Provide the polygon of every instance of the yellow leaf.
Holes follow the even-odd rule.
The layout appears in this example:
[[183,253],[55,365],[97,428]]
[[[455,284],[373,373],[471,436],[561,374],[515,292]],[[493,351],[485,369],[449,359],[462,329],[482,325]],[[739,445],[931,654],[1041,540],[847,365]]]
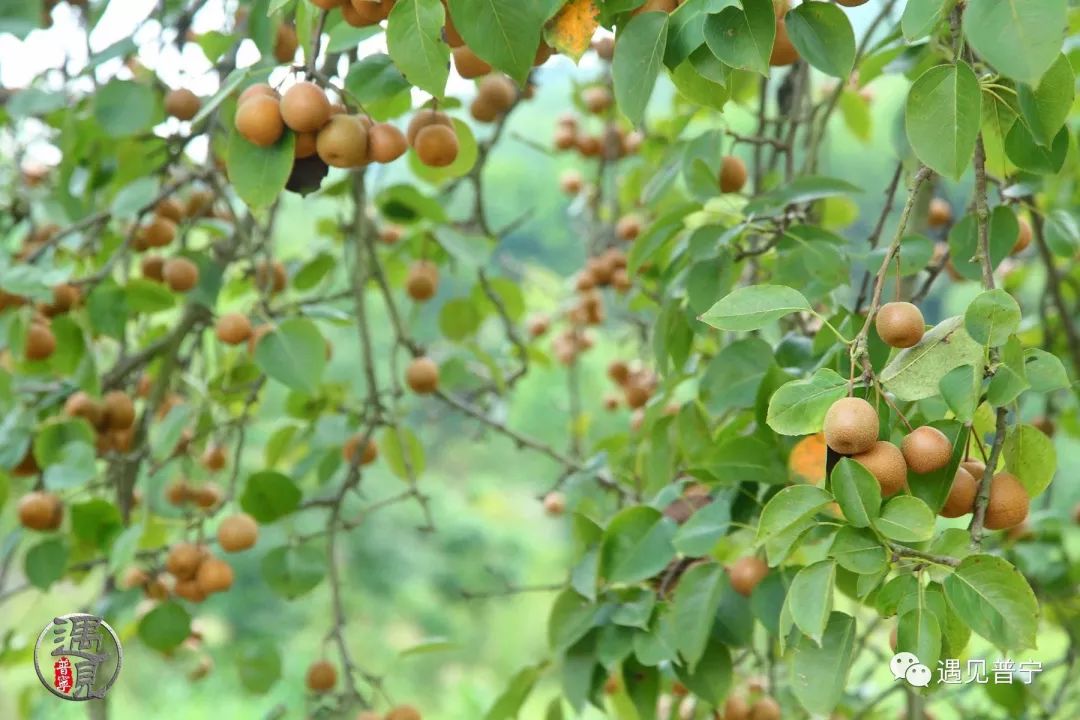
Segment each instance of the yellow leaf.
[[545,40],[560,53],[573,58],[576,62],[589,48],[593,35],[598,27],[598,10],[593,0],[570,0],[547,25],[545,29]]
[[793,447],[788,460],[788,466],[793,479],[815,484],[819,484],[824,480],[826,472],[826,446],[822,432],[802,439]]

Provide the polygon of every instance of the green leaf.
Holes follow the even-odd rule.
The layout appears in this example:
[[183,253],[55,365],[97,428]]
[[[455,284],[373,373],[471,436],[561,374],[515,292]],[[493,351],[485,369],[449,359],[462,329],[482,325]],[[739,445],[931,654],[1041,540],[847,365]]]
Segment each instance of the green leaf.
[[1005,138],[1005,151],[1008,159],[1021,169],[1038,174],[1055,174],[1061,171],[1067,157],[1070,144],[1070,134],[1067,127],[1062,127],[1048,147],[1039,145],[1023,122],[1015,122]]
[[528,698],[545,667],[546,662],[539,665],[527,667],[519,671],[512,677],[505,690],[499,696],[485,715],[483,720],[511,720],[518,717],[522,707]]
[[925,335],[918,345],[898,352],[880,374],[881,383],[901,401],[912,401],[932,397],[938,394],[941,378],[958,366],[981,364],[983,359],[983,347],[972,339],[964,328],[964,319],[961,315],[942,320]]
[[716,500],[695,512],[686,523],[680,526],[672,542],[678,552],[690,557],[701,557],[709,554],[717,541],[727,533],[731,522],[730,504]]
[[759,544],[782,533],[797,522],[811,517],[833,500],[831,495],[819,487],[811,485],[793,485],[782,490],[772,497],[762,510],[757,531],[757,540]]
[[821,561],[805,567],[795,575],[787,594],[786,605],[796,626],[816,643],[821,644],[833,605],[833,589],[836,579],[836,562],[830,559]]
[[[982,281],[982,265],[976,256],[978,252],[977,223],[975,214],[968,214],[955,224],[949,233],[948,240],[950,252],[950,259],[958,273],[969,280]],[[1016,241],[1019,227],[1015,214],[1008,206],[997,206],[991,213],[989,224],[989,243],[991,267],[995,268],[1009,255]]]
[[878,516],[881,504],[881,488],[874,475],[857,461],[847,457],[839,459],[831,474],[831,489],[845,517],[852,526],[861,528],[868,527]]
[[961,365],[951,370],[943,376],[939,382],[939,388],[941,396],[958,421],[966,423],[972,420],[978,403],[981,390],[982,378],[982,370],[974,365]]
[[151,87],[137,82],[114,79],[100,88],[92,95],[94,102],[94,115],[102,131],[107,135],[114,138],[128,136],[148,130],[160,119],[161,113],[156,95]]
[[1013,426],[1008,429],[1002,450],[1006,469],[1018,478],[1032,499],[1037,497],[1049,486],[1057,469],[1057,456],[1053,441],[1036,427],[1027,424]]
[[28,550],[24,559],[24,573],[32,585],[42,590],[48,590],[51,585],[62,577],[66,569],[69,555],[69,549],[66,542],[63,538],[49,538],[35,545]]
[[155,177],[140,177],[120,189],[113,198],[109,208],[113,218],[119,220],[131,220],[135,218],[140,210],[149,205],[158,195],[160,191],[160,180]]
[[819,432],[822,428],[824,417],[829,407],[837,400],[845,396],[847,391],[847,380],[831,369],[821,368],[810,377],[785,383],[772,396],[768,404],[767,423],[773,431],[782,435],[804,435]]
[[660,512],[651,507],[637,506],[627,508],[614,516],[605,530],[601,546],[600,567],[601,581],[609,583],[636,583],[651,577],[661,571],[676,554],[672,542],[677,526]]
[[760,338],[750,337],[738,340],[721,348],[709,363],[701,382],[700,390],[704,402],[711,412],[718,414],[730,408],[748,408],[754,406],[758,389],[765,374],[773,361],[773,351],[771,346]]
[[1025,375],[1023,348],[1018,336],[1012,335],[1006,341],[1000,352],[1000,361],[988,385],[986,399],[989,404],[998,407],[1008,405],[1014,402],[1022,392],[1028,389],[1029,385]]
[[791,654],[789,664],[791,688],[798,701],[808,712],[824,716],[830,715],[841,699],[854,656],[856,623],[854,617],[835,611],[830,616],[820,645],[805,637],[800,637]]
[[540,0],[450,0],[449,8],[458,30],[468,47],[482,59],[511,77],[520,85],[524,85],[540,42],[541,28],[556,8],[551,3]]
[[1021,309],[1016,301],[1007,291],[1000,289],[983,291],[972,301],[965,312],[965,328],[969,336],[976,342],[990,346],[1002,346],[1018,328],[1022,317]]
[[393,473],[398,477],[406,481],[423,473],[425,468],[425,456],[422,444],[414,432],[406,426],[388,427],[380,436],[380,453]]
[[124,289],[127,296],[127,305],[133,312],[151,314],[171,309],[176,305],[176,295],[161,283],[141,278],[134,278],[129,280]]
[[863,192],[860,188],[846,181],[836,178],[809,175],[796,178],[790,182],[761,194],[746,204],[745,213],[767,215],[774,214],[793,204],[801,204],[832,197],[841,196]]
[[319,388],[326,363],[326,343],[314,322],[301,318],[292,318],[284,321],[258,342],[255,352],[255,363],[267,375],[290,388],[310,394]]
[[687,571],[679,580],[671,610],[671,615],[677,648],[691,674],[705,652],[710,635],[709,631],[716,616],[724,590],[730,584],[725,570],[720,564],[714,562],[696,565]]
[[276,646],[269,640],[257,639],[242,640],[236,650],[235,661],[241,684],[249,692],[256,694],[265,694],[280,679],[282,671],[280,654]]
[[600,607],[592,603],[571,589],[566,589],[559,594],[552,605],[548,621],[548,639],[551,649],[555,652],[562,652],[576,643],[595,626]]
[[295,136],[291,131],[286,131],[276,143],[268,147],[260,147],[250,142],[234,129],[230,132],[226,154],[226,163],[229,181],[237,193],[251,209],[260,209],[268,207],[277,199],[284,189],[293,168]]
[[317,586],[325,576],[327,571],[326,553],[314,545],[306,544],[297,546],[284,546],[273,549],[263,557],[260,568],[263,579],[273,592],[287,599],[294,599],[309,592]]
[[[442,40],[442,29],[445,19],[444,6],[437,0],[401,0],[395,4],[388,17],[386,40],[390,57],[410,83],[439,99],[443,96],[449,73],[450,50]],[[480,54],[478,47],[467,41],[474,51]]]
[[290,478],[281,473],[273,471],[263,471],[252,474],[248,479],[240,501],[241,507],[261,523],[273,522],[295,511],[299,506],[302,495],[301,491]]
[[410,91],[412,86],[394,63],[389,55],[382,53],[373,53],[351,64],[345,80],[346,88],[356,101],[363,104],[365,110],[379,119],[385,120],[397,97]]
[[109,572],[114,574],[133,563],[135,559],[146,528],[143,524],[132,524],[121,532],[114,541],[109,553],[108,568]]
[[844,526],[837,533],[829,550],[829,556],[835,559],[838,565],[852,572],[864,575],[870,575],[884,571],[887,567],[887,553],[872,531],[865,529],[859,529],[849,526]]
[[811,306],[804,296],[796,290],[787,286],[765,284],[741,287],[733,291],[720,300],[701,316],[700,320],[713,327],[724,330],[741,331],[757,330],[778,319],[794,312],[811,311]]
[[1025,365],[1025,373],[1033,391],[1038,392],[1047,392],[1068,387],[1070,383],[1064,366],[1057,356],[1037,348],[1031,348],[1024,351]]
[[475,333],[479,329],[484,317],[474,302],[466,298],[455,298],[447,301],[440,310],[439,317],[439,327],[442,334],[448,339],[454,341],[461,341]]
[[137,632],[140,639],[148,646],[156,650],[164,652],[175,648],[191,634],[191,618],[187,610],[175,601],[169,600],[158,605],[148,612],[139,622]]
[[810,65],[828,75],[846,80],[854,64],[856,48],[854,32],[845,12],[835,5],[827,2],[805,2],[794,8],[784,16],[786,30],[793,45]]
[[1063,54],[1059,54],[1057,58],[1035,86],[1021,83],[1017,88],[1017,98],[1020,109],[1034,140],[1041,145],[1049,146],[1064,124],[1066,120],[1074,98],[1075,77],[1068,58]]
[[899,495],[886,502],[878,519],[874,521],[874,526],[886,537],[899,542],[921,542],[929,539],[933,535],[935,516],[933,512],[924,501],[911,495]]
[[901,28],[904,36],[909,42],[921,39],[932,33],[950,11],[954,0],[907,0],[901,19]]
[[1067,30],[1066,0],[1000,0],[996,2],[974,3],[966,7],[963,16],[963,31],[975,52],[1002,73],[1021,82],[1036,83],[1057,58]]
[[54,492],[63,490],[67,490],[84,485],[96,476],[95,448],[87,443],[79,441],[74,441],[66,444],[60,450],[58,461],[47,466],[44,473],[44,482],[46,489]]
[[972,158],[981,120],[981,93],[978,80],[969,66],[962,62],[956,65],[942,65],[929,69],[916,80],[909,91],[906,106],[906,133],[912,148],[919,160],[942,175],[957,179],[967,170]]
[[937,615],[927,607],[920,607],[900,614],[897,623],[897,633],[896,652],[910,652],[916,655],[921,663],[936,669],[938,660],[941,656],[942,645],[941,628]]
[[98,498],[75,504],[71,506],[71,525],[73,535],[79,540],[91,544],[100,549],[106,549],[112,541],[124,529],[119,510],[115,505],[103,499]]
[[733,6],[725,7],[719,13],[708,15],[704,27],[704,35],[707,46],[715,56],[729,66],[768,75],[770,58],[775,37],[776,20],[771,0],[742,0],[742,10]]
[[636,125],[641,124],[650,97],[663,61],[667,38],[668,17],[666,13],[647,12],[633,17],[619,33],[611,69],[617,105],[631,122]]
[[440,202],[435,199],[423,194],[415,187],[409,184],[398,184],[386,188],[379,193],[376,198],[376,204],[381,214],[385,216],[388,221],[402,223],[412,223],[422,219],[427,219],[439,223],[446,221],[446,214]]
[[674,669],[681,682],[696,696],[712,706],[719,706],[730,691],[733,673],[733,665],[728,648],[720,642],[713,641],[708,644],[700,661],[695,667],[691,668],[676,664]]
[[996,556],[977,554],[965,558],[953,574],[943,582],[946,598],[956,614],[975,632],[991,643],[1006,650],[1021,650],[1035,647],[1039,616],[1039,606],[1032,589],[1019,571],[1006,561]]
[[[841,91],[839,102],[839,107],[846,125],[853,135],[864,143],[869,143],[872,136],[872,116],[869,102],[861,96],[859,92],[846,88]],[[901,254],[901,261],[908,259]]]

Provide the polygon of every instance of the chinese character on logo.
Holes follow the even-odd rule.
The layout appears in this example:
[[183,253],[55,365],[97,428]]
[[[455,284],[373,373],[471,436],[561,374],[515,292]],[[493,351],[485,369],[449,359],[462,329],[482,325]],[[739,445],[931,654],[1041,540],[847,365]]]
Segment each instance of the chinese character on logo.
[[[122,660],[122,650],[116,634],[108,624],[98,617],[86,614],[70,614],[55,618],[41,633],[35,647],[34,661],[37,674],[43,685],[55,695],[64,699],[81,701],[104,698],[119,673]],[[51,661],[53,669],[52,683],[48,682],[41,669]],[[50,650],[46,638],[51,634],[54,648]]]

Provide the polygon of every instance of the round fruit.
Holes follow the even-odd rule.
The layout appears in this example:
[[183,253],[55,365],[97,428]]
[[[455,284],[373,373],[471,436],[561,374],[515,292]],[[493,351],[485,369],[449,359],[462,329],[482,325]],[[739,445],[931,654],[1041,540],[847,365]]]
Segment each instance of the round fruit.
[[930,227],[941,227],[950,223],[953,217],[951,206],[945,199],[935,197],[930,201],[927,220]]
[[306,684],[309,690],[316,692],[326,692],[330,690],[335,686],[337,678],[337,672],[335,667],[329,661],[321,660],[312,663],[309,667],[306,674]]
[[206,558],[198,567],[195,579],[200,590],[207,595],[228,590],[232,586],[234,579],[234,573],[230,565],[223,560],[212,556]]
[[745,185],[748,176],[746,167],[744,162],[736,156],[727,155],[723,157],[719,177],[719,184],[721,192],[726,193],[736,193],[742,190]]
[[978,484],[970,472],[962,467],[958,467],[947,498],[939,513],[942,517],[951,518],[959,517],[972,512],[978,488]]
[[984,462],[970,458],[961,462],[960,467],[968,471],[977,482],[981,481],[985,473],[986,467]]
[[724,706],[724,711],[722,716],[722,720],[747,720],[749,716],[750,706],[742,695],[732,694],[727,699]]
[[749,720],[782,720],[781,708],[778,702],[774,699],[770,697],[764,697],[753,704],[750,710]]
[[155,214],[159,217],[165,218],[175,223],[183,222],[185,214],[185,207],[179,200],[174,197],[167,197],[158,202],[154,210]]
[[921,426],[913,430],[902,440],[901,449],[909,468],[917,473],[923,474],[935,471],[948,465],[953,449],[952,445],[947,436],[939,430],[930,426]]
[[411,119],[406,131],[406,138],[410,146],[414,146],[418,133],[423,129],[431,125],[440,125],[451,128],[453,127],[452,121],[446,114],[439,111],[431,110],[421,110]]
[[562,515],[565,510],[566,504],[565,496],[561,493],[556,491],[552,491],[545,495],[543,499],[543,507],[545,512],[551,516],[557,516]]
[[615,231],[616,237],[625,242],[630,242],[634,240],[639,236],[642,229],[642,222],[639,216],[633,214],[629,214],[622,217],[616,222]]
[[792,43],[787,32],[785,20],[782,15],[776,19],[775,39],[769,61],[770,65],[775,67],[792,65],[799,59],[799,55],[798,51]]
[[669,14],[674,11],[679,4],[679,0],[646,0],[644,4],[634,10],[633,15],[649,12],[663,12]]
[[197,285],[199,278],[199,269],[192,261],[182,257],[174,257],[167,260],[163,267],[163,278],[170,289],[176,292],[188,292]]
[[460,76],[465,79],[473,79],[486,75],[491,72],[492,68],[489,64],[482,60],[470,49],[467,46],[463,45],[452,49],[454,66]]
[[200,603],[206,599],[207,595],[199,586],[197,580],[193,579],[178,580],[175,585],[175,594],[191,602]]
[[257,541],[258,533],[258,525],[252,516],[241,512],[225,518],[218,527],[217,536],[220,547],[227,552],[239,552],[253,547]]
[[482,79],[479,83],[477,97],[494,110],[496,114],[503,114],[512,107],[518,96],[517,88],[513,81],[505,75],[493,74]]
[[459,150],[459,145],[456,133],[452,128],[440,125],[429,125],[418,132],[414,147],[420,162],[430,167],[445,167],[451,164],[456,160]]
[[439,378],[439,367],[430,357],[422,356],[413,359],[406,370],[406,383],[413,391],[419,394],[429,394],[437,391]]
[[1028,247],[1031,242],[1033,235],[1032,228],[1028,220],[1023,217],[1017,217],[1019,229],[1017,239],[1011,251],[1011,254],[1018,254]]
[[36,361],[48,359],[55,351],[57,344],[56,338],[47,322],[41,322],[33,321],[28,328],[25,343],[25,357],[29,360]]
[[171,90],[166,96],[164,104],[166,113],[171,116],[183,120],[191,120],[198,112],[201,106],[201,101],[193,92],[185,88]]
[[286,126],[297,132],[315,132],[319,130],[326,124],[330,117],[330,103],[324,91],[316,84],[304,81],[296,83],[285,92],[280,102],[280,114]]
[[878,412],[864,399],[853,397],[848,397],[835,401],[827,411],[824,422],[824,434],[827,445],[836,452],[845,455],[852,455],[865,452],[871,448],[878,439],[879,425]]
[[127,569],[123,575],[120,582],[120,587],[127,590],[144,587],[150,580],[150,576],[146,571],[138,567],[132,566]]
[[439,278],[438,268],[433,262],[421,260],[415,263],[410,267],[406,281],[406,292],[413,300],[421,302],[431,299],[437,293]]
[[166,498],[169,503],[174,506],[180,506],[186,503],[190,496],[190,489],[187,483],[181,479],[170,484],[166,489]]
[[[359,433],[349,438],[343,446],[342,451],[343,457],[345,461],[351,464],[356,460],[356,456],[362,442],[364,442],[364,434]],[[369,439],[364,446],[363,451],[358,461],[362,465],[367,465],[375,461],[378,456],[378,447],[374,440]]]
[[582,101],[590,113],[597,114],[602,113],[610,108],[614,101],[613,95],[609,89],[603,86],[592,86],[585,89],[582,94]]
[[907,485],[907,465],[900,449],[890,442],[878,440],[868,450],[851,456],[868,470],[879,482],[882,496],[888,497],[902,490]]
[[215,333],[219,340],[230,345],[238,345],[248,341],[253,331],[250,320],[241,313],[232,312],[222,315],[218,320],[215,327]]
[[223,498],[223,494],[220,488],[214,483],[208,483],[204,485],[193,489],[188,493],[196,505],[203,509],[210,509],[215,507],[220,504]]
[[317,150],[317,133],[313,132],[295,133],[294,153],[294,157],[300,159],[309,158],[316,154]]
[[142,242],[147,246],[157,248],[164,247],[172,243],[176,236],[177,230],[175,222],[169,218],[160,215],[154,217],[154,219],[140,229],[140,234]]
[[244,103],[248,100],[254,97],[263,96],[278,100],[280,99],[278,92],[269,85],[264,83],[257,83],[249,86],[239,95],[237,100],[238,106]]
[[607,376],[615,383],[621,386],[626,384],[630,376],[630,371],[629,366],[625,362],[618,360],[614,360],[609,365],[607,369]]
[[255,283],[257,288],[261,291],[266,292],[277,293],[283,291],[287,284],[287,273],[284,265],[279,261],[275,260],[270,262],[263,262],[258,265],[255,270]]
[[267,147],[276,143],[284,132],[285,126],[281,115],[280,104],[276,99],[262,94],[255,94],[238,105],[235,115],[234,124],[237,131],[248,141],[261,147]]
[[159,256],[153,255],[147,255],[142,258],[140,265],[142,275],[146,278],[158,282],[163,282],[163,275],[164,259]]
[[397,127],[389,123],[379,123],[374,125],[367,131],[368,143],[368,156],[371,161],[381,163],[389,163],[399,158],[406,152],[408,145],[404,133]]
[[644,385],[634,382],[628,382],[624,387],[625,398],[628,407],[635,409],[643,407],[648,401],[651,395],[650,389]]
[[1030,499],[1026,490],[1015,476],[1007,472],[999,472],[993,476],[990,489],[989,503],[986,510],[984,527],[993,530],[1006,529],[1020,525],[1027,518],[1028,514]]
[[363,122],[356,116],[341,114],[337,114],[330,117],[329,121],[318,133],[316,144],[318,156],[328,165],[340,168],[352,168],[364,165],[368,158],[368,132]]
[[42,491],[35,491],[22,496],[18,503],[17,509],[19,521],[22,526],[28,529],[40,531],[49,531],[57,529],[61,524],[63,516],[63,506],[59,498],[54,494]]
[[592,41],[592,47],[599,57],[606,61],[611,61],[613,58],[615,46],[614,38],[610,36],[606,36]]
[[171,548],[166,558],[165,566],[167,571],[179,580],[191,580],[196,574],[207,555],[206,548],[188,543],[178,543]]
[[[370,25],[378,23],[387,18],[394,4],[394,0],[351,0],[351,7],[361,21],[366,25]],[[350,0],[346,0],[345,5],[350,5]]]
[[742,595],[748,597],[756,586],[765,578],[769,571],[768,564],[757,556],[745,556],[735,561],[728,569],[732,588]]
[[82,391],[77,391],[68,397],[65,403],[64,408],[65,414],[73,418],[78,417],[86,419],[92,426],[97,427],[101,422],[103,414],[103,407],[86,393]]
[[925,329],[925,322],[922,314],[918,307],[911,303],[905,302],[890,302],[881,306],[875,317],[875,327],[878,334],[885,343],[894,348],[908,348],[914,346],[922,339]]
[[225,449],[221,445],[215,444],[211,444],[205,450],[200,460],[202,465],[208,470],[212,472],[217,472],[223,469],[227,463],[227,458]]
[[135,409],[132,399],[123,391],[116,390],[106,393],[103,399],[104,411],[104,416],[110,429],[117,430],[124,430],[133,426],[135,419]]
[[560,178],[560,187],[563,192],[568,195],[576,195],[580,193],[584,186],[584,179],[579,171],[571,169],[564,172]]
[[295,56],[299,44],[295,28],[286,24],[281,24],[277,28],[273,49],[273,56],[281,63],[291,62]]
[[402,705],[391,709],[384,720],[422,720],[421,712],[411,705]]

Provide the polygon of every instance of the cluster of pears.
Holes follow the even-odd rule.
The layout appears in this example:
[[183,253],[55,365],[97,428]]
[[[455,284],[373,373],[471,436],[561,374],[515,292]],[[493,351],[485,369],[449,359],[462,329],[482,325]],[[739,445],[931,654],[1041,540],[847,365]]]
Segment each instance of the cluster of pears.
[[348,114],[341,104],[332,104],[323,89],[312,82],[301,81],[294,84],[282,95],[267,84],[252,84],[240,94],[234,120],[235,129],[248,141],[263,148],[276,144],[288,129],[295,134],[294,156],[299,161],[317,156],[327,166],[343,168],[363,167],[370,162],[387,163],[399,158],[407,149],[403,133],[391,123],[373,123],[369,117]]
[[[757,682],[748,683],[747,694],[732,692],[725,702],[722,714],[718,711],[715,717],[719,720],[780,720],[782,716],[782,709],[777,700],[764,692],[764,684]],[[754,699],[752,703],[748,698]]]
[[486,123],[493,122],[510,110],[518,100],[518,88],[510,78],[502,74],[494,73],[482,78],[478,84],[476,96],[470,105],[470,115],[479,122]]
[[131,449],[134,437],[136,411],[133,399],[123,390],[113,390],[108,392],[99,400],[83,391],[77,391],[68,396],[63,408],[64,414],[71,418],[83,418],[96,432],[96,446],[100,455],[109,451],[126,452]]
[[[205,545],[182,542],[173,545],[167,554],[164,567],[165,573],[150,572],[138,567],[131,567],[125,574],[121,584],[125,589],[142,588],[151,599],[163,599],[173,594],[192,602],[202,602],[213,593],[226,591],[232,586],[234,578],[232,567],[224,560],[214,556]],[[240,512],[225,518],[218,526],[217,535],[218,544],[223,551],[229,553],[241,552],[254,546],[258,537],[258,524],[250,515]]]
[[[946,199],[939,197],[933,197],[929,202],[926,221],[929,227],[947,233],[954,220],[952,207]],[[1029,220],[1024,215],[1017,215],[1017,221],[1018,227],[1017,236],[1009,253],[1014,256],[1021,253],[1028,248],[1033,238],[1033,229]],[[946,263],[945,268],[951,278],[956,281],[965,279],[957,270],[951,258]],[[948,250],[947,242],[943,240],[938,242],[935,250],[934,261],[939,260]]]
[[[314,661],[309,665],[305,675],[305,684],[308,690],[314,693],[322,694],[332,691],[337,684],[338,678],[338,672],[336,666],[328,660],[320,659]],[[413,705],[399,705],[388,711],[385,716],[371,710],[365,710],[360,712],[355,720],[422,720],[422,714]]]
[[194,505],[200,509],[209,512],[220,506],[224,498],[224,493],[219,485],[213,482],[207,482],[201,485],[193,485],[181,478],[167,485],[166,492],[166,498],[169,503],[177,507],[184,507],[190,504]]
[[[156,205],[152,214],[135,229],[133,247],[137,252],[142,253],[152,248],[159,249],[171,245],[177,237],[179,227],[182,222],[213,214],[214,197],[209,191],[198,189],[190,193],[184,203],[178,198],[164,198]],[[199,283],[199,266],[187,257],[176,255],[167,258],[156,254],[144,254],[140,262],[140,270],[144,278],[167,285],[173,292],[186,293],[194,289]]]
[[[631,364],[621,360],[613,360],[607,368],[607,376],[621,391],[625,403],[631,410],[638,410],[644,407],[655,392],[659,382],[656,373],[652,370],[636,364]],[[618,404],[617,397],[613,404],[610,399],[605,403],[608,409],[614,409]]]
[[[597,158],[602,156],[608,160],[614,160],[638,153],[644,136],[638,131],[627,131],[614,122],[606,124],[602,134],[596,135],[584,131],[575,115],[565,113],[557,121],[552,143],[556,149],[562,151],[574,151],[584,158]],[[595,86],[585,91],[583,102],[593,102],[586,107],[601,107],[612,102],[610,90],[602,86]],[[563,190],[570,193],[572,189],[567,187],[564,181]],[[580,192],[580,186],[573,192]]]

